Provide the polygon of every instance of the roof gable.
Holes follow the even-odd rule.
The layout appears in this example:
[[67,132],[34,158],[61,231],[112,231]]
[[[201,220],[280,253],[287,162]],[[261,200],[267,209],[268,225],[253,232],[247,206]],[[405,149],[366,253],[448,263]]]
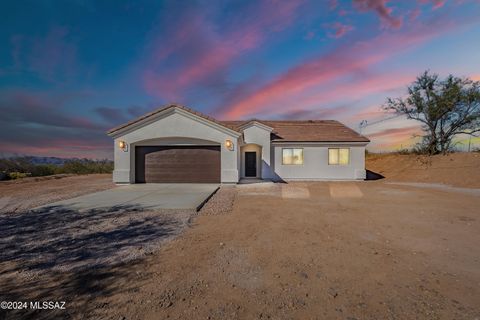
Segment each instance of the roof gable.
[[142,126],[163,117],[175,112],[192,117],[192,118],[206,122],[212,125],[218,129],[225,130],[231,134],[238,135],[242,134],[234,127],[220,122],[213,118],[191,109],[181,105],[172,104],[165,106],[139,117],[139,118],[133,120],[111,129],[106,133],[111,136],[115,136],[130,130],[134,129],[138,126]]
[[251,120],[249,121],[244,123],[237,127],[237,130],[241,130],[242,131],[253,126],[263,129],[269,132],[273,132],[273,128],[260,121],[256,120]]

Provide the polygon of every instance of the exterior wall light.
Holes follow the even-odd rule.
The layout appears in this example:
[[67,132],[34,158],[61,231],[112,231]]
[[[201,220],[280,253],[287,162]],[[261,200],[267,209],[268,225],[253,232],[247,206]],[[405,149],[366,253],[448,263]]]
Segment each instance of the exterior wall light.
[[124,141],[119,141],[118,143],[118,147],[124,151],[127,151],[128,150],[127,143]]
[[225,146],[228,150],[232,151],[234,149],[234,145],[232,141],[227,139],[225,142]]

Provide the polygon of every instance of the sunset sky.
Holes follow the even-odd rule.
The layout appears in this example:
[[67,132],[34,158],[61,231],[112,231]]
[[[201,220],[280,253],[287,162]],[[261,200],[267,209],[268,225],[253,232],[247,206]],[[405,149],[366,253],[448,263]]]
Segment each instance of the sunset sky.
[[403,1],[373,0],[333,1],[130,1],[44,0],[40,1],[1,1],[0,13],[0,155],[20,154],[67,157],[112,158],[114,142],[104,133],[110,128],[171,102],[179,103],[220,119],[337,119],[358,131],[359,122],[366,119],[370,125],[361,131],[372,139],[370,150],[383,151],[407,147],[417,140],[412,136],[419,131],[417,123],[399,117],[379,122],[392,117],[379,109],[388,97],[400,97],[405,95],[407,85],[426,69],[444,76],[451,74],[480,80],[480,0],[407,0]]

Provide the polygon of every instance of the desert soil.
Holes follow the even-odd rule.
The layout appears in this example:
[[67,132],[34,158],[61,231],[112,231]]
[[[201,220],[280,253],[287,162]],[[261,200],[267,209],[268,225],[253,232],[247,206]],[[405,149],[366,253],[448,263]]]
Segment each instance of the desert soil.
[[431,157],[412,155],[386,154],[370,154],[366,159],[366,165],[367,169],[385,176],[386,180],[393,181],[431,183],[439,183],[449,185],[456,187],[475,188],[480,188],[480,151],[473,153],[456,153],[444,155],[436,155]]
[[[1,269],[2,299],[67,300],[67,311],[5,312],[7,320],[19,317],[90,319],[392,319],[480,319],[480,221],[480,197],[468,192],[456,192],[446,189],[390,184],[403,179],[399,170],[376,161],[377,169],[383,164],[383,174],[393,174],[382,180],[363,182],[324,182],[277,184],[270,183],[222,187],[193,220],[184,233],[139,259],[72,272],[56,270],[43,277],[20,276],[7,279]],[[413,159],[409,170],[404,168],[403,174],[412,178],[408,182],[442,183],[458,187],[475,187],[475,182],[463,183],[455,177],[424,177],[417,172],[418,161]],[[141,226],[136,234],[116,234],[125,244],[141,236]],[[456,170],[457,160],[451,160],[447,169]],[[112,244],[104,254],[110,254],[117,248]],[[477,175],[478,166],[469,169],[472,176]],[[22,261],[18,260],[18,270],[22,271]],[[15,241],[15,235],[11,235],[7,240]],[[133,219],[131,228],[139,223]],[[76,248],[81,252],[81,242]]]
[[114,187],[111,174],[91,174],[89,175],[58,175],[45,177],[29,178],[0,182],[0,213],[6,213],[19,212],[46,204],[86,194],[109,189]]

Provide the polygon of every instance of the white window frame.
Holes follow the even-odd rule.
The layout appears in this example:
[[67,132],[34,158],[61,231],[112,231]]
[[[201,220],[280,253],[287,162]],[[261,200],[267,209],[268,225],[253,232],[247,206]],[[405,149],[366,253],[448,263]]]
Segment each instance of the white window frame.
[[[350,164],[351,159],[351,148],[343,148],[337,147],[339,148],[328,148],[328,152],[327,157],[328,157],[327,162],[328,160],[328,165],[339,166],[346,166]],[[345,164],[341,164],[340,161],[340,151],[341,149],[345,149],[348,150],[348,162]],[[337,155],[338,163],[330,163],[330,150],[337,150],[338,156]]]
[[[304,165],[305,160],[304,155],[304,148],[297,148],[291,147],[293,148],[282,148],[282,155],[281,153],[282,161],[282,165],[298,165],[296,166]],[[294,150],[301,150],[302,156],[302,163],[296,164],[298,163],[284,163],[284,150],[292,150],[292,160],[293,158]]]

